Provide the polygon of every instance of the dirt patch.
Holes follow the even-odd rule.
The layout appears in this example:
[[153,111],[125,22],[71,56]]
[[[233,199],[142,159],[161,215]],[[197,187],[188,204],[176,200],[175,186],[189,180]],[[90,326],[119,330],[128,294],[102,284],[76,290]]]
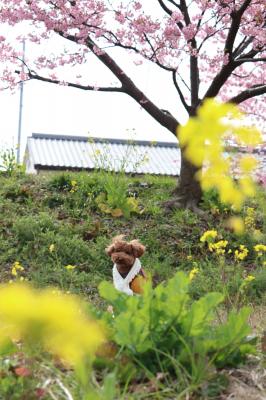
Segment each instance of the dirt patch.
[[221,400],[266,400],[266,369],[261,365],[259,366],[249,365],[244,368],[239,369],[235,369],[229,372],[229,379],[230,383],[226,393],[221,397]]

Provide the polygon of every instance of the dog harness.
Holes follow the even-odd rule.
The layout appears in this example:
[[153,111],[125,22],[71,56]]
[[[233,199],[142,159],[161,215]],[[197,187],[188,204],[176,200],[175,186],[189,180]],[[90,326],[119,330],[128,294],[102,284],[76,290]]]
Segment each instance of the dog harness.
[[129,286],[131,281],[138,275],[141,269],[141,264],[140,260],[136,257],[134,264],[125,278],[122,277],[117,269],[116,263],[115,265],[114,263],[113,270],[113,280],[114,286],[116,289],[129,295],[133,295],[133,291],[131,290]]

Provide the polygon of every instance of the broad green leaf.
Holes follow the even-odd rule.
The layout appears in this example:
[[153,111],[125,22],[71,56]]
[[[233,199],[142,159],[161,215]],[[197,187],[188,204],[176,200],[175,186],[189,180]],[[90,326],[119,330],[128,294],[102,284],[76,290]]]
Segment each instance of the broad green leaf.
[[213,312],[218,305],[223,301],[223,295],[219,293],[209,293],[196,302],[194,302],[189,311],[182,319],[182,323],[185,335],[190,336],[195,336],[200,334],[206,329],[206,325],[213,320],[214,316]]
[[251,311],[249,307],[243,307],[238,313],[234,312],[230,312],[227,322],[223,325],[219,326],[216,330],[216,347],[220,349],[233,344],[239,343],[250,333],[251,329],[248,323],[248,318]]
[[112,303],[117,300],[117,299],[120,295],[120,293],[114,288],[113,284],[110,283],[106,281],[102,281],[99,285],[98,289],[99,291],[100,296],[106,300],[112,302]]

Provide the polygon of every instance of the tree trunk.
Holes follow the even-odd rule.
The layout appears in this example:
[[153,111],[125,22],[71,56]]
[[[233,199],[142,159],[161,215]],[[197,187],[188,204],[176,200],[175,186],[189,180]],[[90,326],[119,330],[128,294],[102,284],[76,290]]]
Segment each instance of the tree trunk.
[[183,149],[181,149],[181,164],[180,177],[179,184],[177,190],[178,196],[180,199],[181,204],[187,207],[192,208],[196,207],[202,199],[202,192],[199,181],[196,179],[195,175],[200,169],[196,167],[190,162],[185,158]]
[[[181,165],[180,176],[178,182],[177,187],[174,192],[175,198],[171,200],[164,203],[165,207],[171,209],[179,207],[187,208],[195,211],[199,211],[198,206],[202,198],[202,191],[199,182],[194,175],[199,171],[199,168],[195,166],[189,161],[185,157],[183,148],[180,148],[181,154]],[[172,129],[173,134],[177,132],[177,129]]]

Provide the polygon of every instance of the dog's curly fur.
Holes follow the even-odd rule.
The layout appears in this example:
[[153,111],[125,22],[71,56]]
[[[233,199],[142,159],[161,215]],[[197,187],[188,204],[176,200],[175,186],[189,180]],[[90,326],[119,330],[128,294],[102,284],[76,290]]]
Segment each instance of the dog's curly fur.
[[[136,239],[128,242],[124,239],[125,235],[120,235],[113,238],[112,242],[106,249],[107,255],[111,257],[112,261],[116,264],[118,271],[123,278],[125,278],[134,264],[136,258],[140,258],[144,254],[146,247]],[[145,273],[141,268],[140,275],[145,278]]]

